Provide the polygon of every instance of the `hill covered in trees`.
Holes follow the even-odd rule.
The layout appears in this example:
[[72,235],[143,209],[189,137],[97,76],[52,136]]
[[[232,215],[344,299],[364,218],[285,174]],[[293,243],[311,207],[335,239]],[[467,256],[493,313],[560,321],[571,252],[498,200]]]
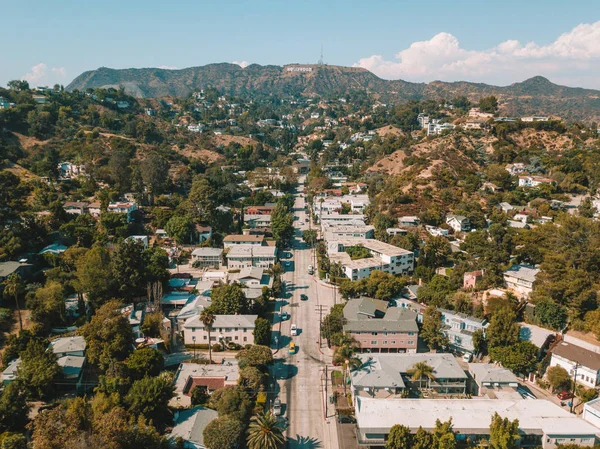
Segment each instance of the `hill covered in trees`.
[[[537,114],[556,115],[568,120],[597,121],[600,116],[600,92],[595,90],[569,87],[557,85],[540,76],[504,87],[468,82],[449,82],[414,83],[398,80],[385,80],[362,68],[312,65],[264,66],[254,64],[244,68],[235,64],[221,63],[177,70],[153,68],[131,69],[112,69],[104,67],[81,74],[67,86],[68,90],[85,90],[91,88],[124,87],[126,92],[139,98],[174,96],[186,96],[194,91],[211,87],[230,95],[258,97],[280,96],[342,96],[354,91],[365,91],[378,97],[381,101],[389,103],[400,103],[412,100],[441,100],[464,96],[474,102],[485,96],[493,95],[499,98],[502,113],[506,115],[517,115]],[[299,66],[308,71],[295,71]]]

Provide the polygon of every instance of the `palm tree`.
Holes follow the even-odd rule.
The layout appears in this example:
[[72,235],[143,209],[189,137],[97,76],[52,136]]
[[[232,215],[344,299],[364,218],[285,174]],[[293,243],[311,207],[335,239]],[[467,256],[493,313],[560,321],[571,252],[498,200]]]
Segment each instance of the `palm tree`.
[[411,379],[414,381],[419,381],[419,388],[422,388],[422,380],[425,376],[428,380],[428,385],[431,380],[435,380],[435,377],[433,373],[433,368],[425,362],[418,362],[413,365],[411,369],[407,370],[407,374],[411,375]]
[[20,306],[19,308],[18,296],[22,289],[21,277],[17,274],[13,273],[6,279],[4,290],[7,295],[13,295],[15,299],[16,307],[18,313],[20,330],[22,331],[23,327]]
[[262,413],[257,415],[252,418],[248,430],[247,444],[249,449],[278,449],[282,447],[284,443],[284,435],[283,437],[284,427],[282,421],[280,420],[269,411],[266,413]]
[[204,308],[200,315],[200,319],[206,328],[208,333],[209,359],[209,363],[213,364],[212,363],[212,349],[211,336],[212,326],[215,320],[215,315],[210,311]]

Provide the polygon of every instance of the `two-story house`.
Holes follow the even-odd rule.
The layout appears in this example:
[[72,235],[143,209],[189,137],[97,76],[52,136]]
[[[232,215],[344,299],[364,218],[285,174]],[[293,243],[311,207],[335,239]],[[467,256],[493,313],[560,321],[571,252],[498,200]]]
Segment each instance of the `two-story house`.
[[[277,262],[277,248],[273,246],[243,245],[235,245],[230,248],[226,256],[228,269],[240,269],[248,267],[252,267],[269,268]],[[255,236],[247,236],[251,238]]]
[[234,246],[241,245],[251,245],[262,246],[264,243],[264,235],[243,235],[231,234],[224,237],[223,242],[224,248],[230,248]]
[[183,326],[183,332],[184,342],[186,345],[203,344],[208,344],[232,342],[242,345],[254,343],[253,333],[258,315],[215,315],[215,320],[212,326],[210,341],[208,339],[208,331],[206,327],[202,322],[199,315],[187,319]]
[[344,317],[347,321],[343,328],[345,333],[349,333],[358,343],[361,351],[374,352],[403,352],[416,353],[417,349],[418,337],[417,313],[402,307],[394,307],[388,308],[388,302],[369,298],[349,299],[344,308]]
[[193,265],[200,268],[219,268],[222,262],[223,249],[219,248],[211,248],[201,247],[193,250],[191,254],[192,258]]
[[561,341],[550,350],[551,354],[550,366],[562,366],[576,382],[590,388],[596,388],[600,383],[600,354],[573,344]]
[[452,214],[448,214],[446,218],[446,223],[456,232],[467,232],[471,230],[471,226],[470,221],[467,217],[460,215]]
[[510,289],[518,296],[526,299],[532,293],[536,277],[540,270],[534,267],[525,265],[514,265],[504,272],[503,276],[507,288]]
[[437,309],[441,312],[442,318],[443,332],[448,338],[452,349],[465,353],[475,353],[475,348],[473,342],[473,333],[478,330],[484,333],[488,325],[487,321],[458,312],[445,309]]

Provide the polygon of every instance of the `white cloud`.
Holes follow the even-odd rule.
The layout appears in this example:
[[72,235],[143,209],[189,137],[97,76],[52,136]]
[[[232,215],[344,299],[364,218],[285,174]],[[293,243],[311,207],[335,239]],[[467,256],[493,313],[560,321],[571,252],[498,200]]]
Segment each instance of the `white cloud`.
[[600,80],[594,76],[600,69],[600,21],[590,24],[580,24],[568,32],[561,35],[553,42],[547,45],[539,45],[534,42],[524,44],[516,40],[507,40],[492,48],[480,51],[466,49],[461,46],[457,38],[451,34],[442,32],[425,41],[415,42],[405,49],[398,52],[393,60],[386,60],[382,55],[373,55],[359,60],[354,66],[363,67],[385,79],[404,79],[412,81],[423,81],[442,80],[449,81],[466,80],[507,84],[518,81],[537,75],[547,76],[554,80],[569,84],[600,88]]
[[30,72],[22,76],[21,78],[29,82],[32,87],[40,85],[51,85],[64,83],[68,73],[64,67],[54,67],[49,70],[45,63],[39,63],[31,68]]
[[174,70],[178,70],[178,67],[174,66],[164,65],[157,67],[160,69]]
[[232,64],[236,64],[243,68],[245,68],[250,64],[246,61],[237,62],[239,61],[233,61]]

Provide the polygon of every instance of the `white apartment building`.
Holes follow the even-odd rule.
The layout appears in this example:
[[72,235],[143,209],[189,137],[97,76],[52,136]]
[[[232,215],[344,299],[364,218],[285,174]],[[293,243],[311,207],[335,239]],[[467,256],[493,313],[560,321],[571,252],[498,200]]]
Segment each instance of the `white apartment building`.
[[231,247],[226,256],[228,269],[240,269],[250,267],[269,268],[277,262],[277,248],[273,246],[243,245],[236,245]]
[[223,244],[226,249],[234,246],[241,245],[251,245],[262,246],[264,242],[264,235],[232,235],[234,234],[226,236],[223,240]]
[[213,344],[219,342],[234,342],[242,345],[247,344],[251,344],[254,342],[253,333],[258,315],[215,315],[215,320],[212,326],[210,342],[208,338],[208,331],[200,318],[200,314],[188,319],[183,326],[183,331],[184,343],[187,345]]
[[[406,274],[411,273],[414,269],[414,253],[373,239],[349,238],[327,242],[327,247],[331,260],[341,262],[343,271],[348,279],[357,280],[369,277],[372,271],[377,270],[396,275]],[[352,260],[345,251],[347,247],[362,246],[369,250],[373,257],[361,259]]]
[[370,225],[354,225],[350,224],[348,225],[325,222],[322,227],[324,235],[325,241],[332,241],[341,238],[355,238],[372,239],[374,236],[374,226]]
[[194,265],[203,268],[211,267],[215,268],[219,268],[222,260],[223,249],[217,248],[205,248],[201,247],[193,250],[191,255]]
[[533,291],[533,287],[536,277],[540,270],[534,267],[523,265],[513,265],[509,270],[505,271],[503,275],[506,287],[514,291],[518,295],[524,298],[528,298]]
[[519,176],[519,180],[518,183],[519,187],[536,187],[543,184],[553,184],[553,180],[549,178],[540,176]]

